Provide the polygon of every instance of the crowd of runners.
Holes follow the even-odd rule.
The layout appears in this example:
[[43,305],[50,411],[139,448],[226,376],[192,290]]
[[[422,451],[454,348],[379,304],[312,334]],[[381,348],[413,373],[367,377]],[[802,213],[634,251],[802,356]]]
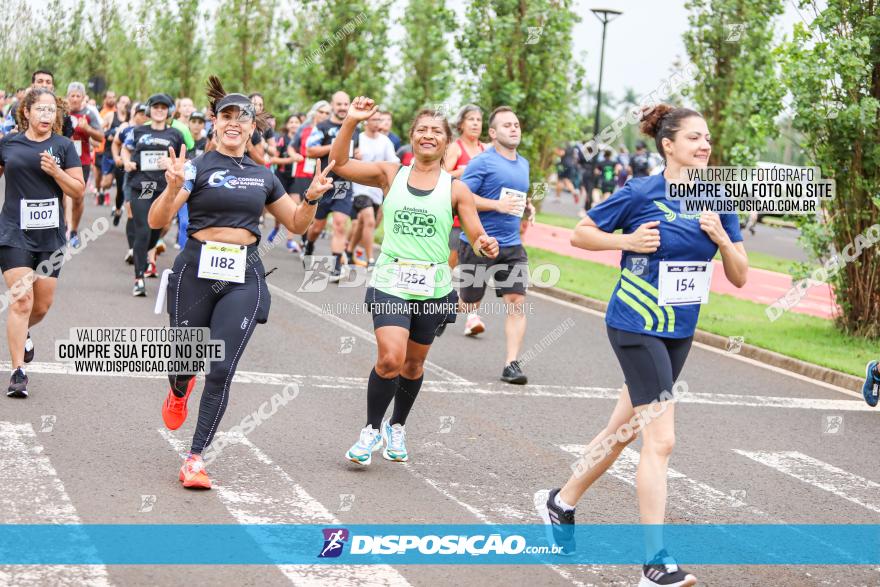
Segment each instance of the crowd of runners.
[[[366,467],[377,450],[389,461],[407,462],[406,421],[422,387],[425,362],[433,343],[463,314],[464,326],[455,335],[477,336],[487,330],[477,311],[490,287],[506,306],[504,358],[499,357],[500,379],[511,384],[528,383],[518,359],[527,327],[528,257],[520,236],[535,214],[529,196],[530,163],[517,152],[524,131],[513,109],[465,104],[451,121],[432,108],[417,112],[402,140],[391,131],[393,117],[370,98],[338,91],[301,111],[275,118],[264,109],[263,95],[230,93],[212,76],[204,97],[174,97],[160,93],[133,99],[106,91],[99,110],[91,106],[82,83],[72,82],[57,96],[52,72],[36,71],[31,86],[9,108],[0,145],[0,171],[7,180],[0,222],[0,268],[9,291],[16,292],[5,319],[12,371],[7,395],[28,397],[27,364],[35,358],[32,330],[49,312],[61,270],[57,251],[80,246],[79,227],[84,205],[106,206],[115,227],[125,220],[126,250],[119,256],[132,265],[135,297],[164,296],[170,327],[210,327],[211,339],[225,341],[225,359],[213,364],[204,381],[192,443],[178,476],[185,488],[211,488],[202,454],[211,443],[228,403],[231,381],[256,325],[268,321],[271,303],[258,244],[280,238],[314,272],[317,240],[329,232],[326,278],[334,284],[361,270],[371,275],[363,300],[372,315],[378,354],[367,379],[365,420],[351,423],[355,441],[343,456]],[[653,140],[660,166],[642,141],[633,154],[606,152],[592,162],[578,145],[561,153],[558,185],[585,200],[584,215],[573,234],[572,245],[587,250],[622,250],[620,273],[606,314],[607,336],[626,381],[606,426],[593,438],[587,451],[604,446],[605,451],[558,488],[537,491],[534,503],[554,542],[567,553],[575,551],[575,505],[632,440],[643,438],[637,480],[639,517],[646,528],[660,528],[665,519],[667,466],[675,441],[673,386],[687,359],[700,310],[709,295],[708,266],[720,252],[725,277],[738,288],[747,282],[748,262],[736,216],[681,213],[678,201],[665,200],[665,186],[683,166],[707,166],[712,145],[705,119],[695,110],[662,105],[645,112],[640,130]],[[697,581],[665,551],[660,532],[646,532],[641,585],[692,585]],[[161,413],[167,429],[179,429],[185,422],[196,376],[172,375]],[[148,279],[157,277],[168,232],[177,254],[160,285],[147,288]],[[864,392],[867,403],[877,406],[880,378],[874,361],[868,366]],[[622,440],[619,428],[635,418],[645,424]],[[373,241],[380,226],[383,235],[378,248]]]

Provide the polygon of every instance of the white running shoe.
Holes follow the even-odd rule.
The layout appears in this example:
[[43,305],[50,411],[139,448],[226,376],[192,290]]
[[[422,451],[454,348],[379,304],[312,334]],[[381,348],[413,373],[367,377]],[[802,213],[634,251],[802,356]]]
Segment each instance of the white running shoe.
[[371,463],[371,454],[382,447],[382,436],[379,430],[374,429],[369,425],[361,430],[359,440],[346,452],[346,459],[361,465],[366,466]]

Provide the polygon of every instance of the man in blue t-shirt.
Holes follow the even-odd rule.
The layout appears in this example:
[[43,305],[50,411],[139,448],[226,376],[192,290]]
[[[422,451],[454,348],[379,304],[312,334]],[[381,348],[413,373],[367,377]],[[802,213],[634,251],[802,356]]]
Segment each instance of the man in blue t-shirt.
[[503,297],[507,311],[505,331],[507,335],[507,354],[501,379],[507,383],[524,384],[528,382],[517,359],[526,329],[526,319],[523,308],[528,281],[528,259],[520,237],[520,225],[523,214],[534,215],[534,209],[527,199],[529,184],[529,162],[516,152],[521,139],[521,131],[518,119],[510,108],[502,106],[493,111],[489,119],[489,135],[493,145],[471,160],[461,178],[475,195],[475,202],[486,234],[497,239],[500,247],[499,255],[493,260],[475,254],[463,231],[459,245],[459,255],[461,276],[460,299],[469,313],[465,326],[465,335],[472,336],[484,331],[485,327],[476,312],[484,295],[489,275],[493,278],[497,296]]

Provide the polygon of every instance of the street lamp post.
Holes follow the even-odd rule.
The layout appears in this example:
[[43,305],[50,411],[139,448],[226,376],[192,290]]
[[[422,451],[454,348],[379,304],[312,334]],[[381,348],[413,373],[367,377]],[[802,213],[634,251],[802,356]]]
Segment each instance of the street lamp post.
[[594,139],[598,136],[600,124],[600,114],[602,95],[602,83],[604,63],[604,51],[605,45],[606,27],[609,22],[623,13],[620,11],[609,9],[591,9],[594,15],[601,21],[603,26],[602,31],[602,41],[600,59],[600,65],[599,78],[597,92],[597,98],[596,111],[594,123]]

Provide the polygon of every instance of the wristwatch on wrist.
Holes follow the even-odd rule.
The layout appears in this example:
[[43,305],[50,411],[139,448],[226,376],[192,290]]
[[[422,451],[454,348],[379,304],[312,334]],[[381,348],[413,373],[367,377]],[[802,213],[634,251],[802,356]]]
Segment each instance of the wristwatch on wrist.
[[308,205],[313,206],[317,205],[321,199],[320,195],[318,198],[313,199],[309,199],[306,194],[305,198],[305,202],[306,201]]

